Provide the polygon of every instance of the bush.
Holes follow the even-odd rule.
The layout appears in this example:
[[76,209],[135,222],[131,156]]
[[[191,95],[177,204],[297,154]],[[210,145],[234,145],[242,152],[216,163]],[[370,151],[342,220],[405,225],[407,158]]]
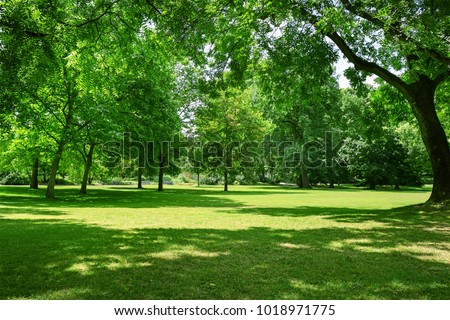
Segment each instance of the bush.
[[256,184],[257,181],[252,177],[245,176],[241,174],[239,176],[238,174],[235,178],[234,184],[241,185],[252,185]]
[[187,173],[181,173],[177,178],[178,181],[182,183],[190,183],[195,181],[192,177],[192,175]]
[[0,181],[0,184],[5,185],[28,185],[30,182],[30,178],[22,174],[15,172],[14,172],[6,174]]
[[133,184],[129,181],[126,181],[118,179],[116,180],[112,180],[109,182],[104,183],[104,184],[111,185],[129,185]]
[[76,184],[72,182],[62,178],[56,178],[55,181],[56,185],[74,185]]
[[220,179],[216,176],[214,176],[210,175],[210,176],[201,177],[200,182],[200,184],[205,185],[215,185],[219,184]]
[[[113,178],[102,179],[100,182],[100,184],[105,185],[130,185],[132,184],[131,181],[123,179],[122,177],[111,177]],[[146,177],[143,177],[143,182],[145,178]]]

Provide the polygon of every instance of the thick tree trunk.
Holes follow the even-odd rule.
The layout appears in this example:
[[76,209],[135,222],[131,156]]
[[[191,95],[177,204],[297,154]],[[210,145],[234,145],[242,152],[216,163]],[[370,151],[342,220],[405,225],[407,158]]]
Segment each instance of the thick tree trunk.
[[[376,74],[395,87],[409,102],[420,127],[421,135],[427,150],[431,163],[434,179],[432,193],[427,202],[439,202],[450,201],[450,150],[446,135],[443,129],[436,112],[434,101],[435,92],[437,87],[444,79],[449,79],[446,75],[447,71],[438,76],[433,80],[425,75],[417,75],[417,80],[411,84],[407,84],[398,77],[387,70],[376,64],[363,59],[356,54],[336,31],[326,34],[339,48],[346,57],[354,64],[356,69],[364,70]],[[318,23],[319,19],[313,19],[314,24]]]
[[228,171],[226,167],[224,169],[224,191],[227,192],[228,190]]
[[59,143],[58,146],[57,151],[54,157],[52,164],[49,178],[46,191],[46,198],[49,199],[54,199],[55,195],[54,192],[56,180],[56,177],[59,166],[60,161],[62,157],[63,152],[66,142],[63,138]]
[[39,164],[39,160],[37,159],[36,158],[33,164],[30,184],[30,188],[34,189],[38,189],[38,182]]
[[92,166],[93,160],[93,155],[95,147],[95,144],[91,144],[88,152],[86,156],[85,161],[83,177],[80,192],[80,194],[87,194],[87,185],[88,183],[90,170]]
[[310,182],[307,171],[306,167],[302,161],[301,166],[301,171],[302,187],[305,188],[311,188]]
[[413,101],[410,101],[414,114],[418,122],[420,129],[422,138],[426,147],[431,163],[434,179],[432,193],[428,202],[442,202],[450,200],[450,150],[446,135],[437,115],[434,102],[434,97],[436,86],[430,79],[423,77],[417,82],[413,92]]
[[303,181],[301,173],[300,172],[296,180],[296,185],[297,183],[298,188],[303,188]]
[[137,171],[138,179],[138,187],[136,188],[141,189],[143,188],[142,183],[142,169],[140,168],[138,168],[138,173]]

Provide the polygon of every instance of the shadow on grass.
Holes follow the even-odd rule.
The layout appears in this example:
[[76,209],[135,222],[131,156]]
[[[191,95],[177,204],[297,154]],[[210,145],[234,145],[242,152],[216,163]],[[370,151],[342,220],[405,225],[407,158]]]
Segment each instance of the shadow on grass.
[[[405,217],[393,222],[391,227],[366,230],[343,228],[326,228],[297,231],[266,228],[252,228],[243,230],[189,229],[137,229],[126,231],[108,229],[59,220],[26,220],[0,219],[0,299],[278,299],[450,299],[450,262],[434,254],[448,249],[448,232],[408,224]],[[432,250],[422,251],[422,245]]]
[[[78,187],[65,187],[57,190],[57,197],[54,201],[45,199],[45,189],[34,190],[27,187],[0,187],[0,205],[15,207],[31,207],[36,208],[55,207],[59,208],[74,207],[85,208],[92,207],[115,208],[113,207],[137,208],[178,207],[184,207],[188,204],[191,207],[245,207],[244,203],[229,199],[225,196],[266,196],[271,196],[291,194],[300,196],[312,190],[303,190],[289,186],[254,186],[243,189],[237,188],[226,193],[216,187],[199,189],[191,188],[168,188],[163,192],[157,192],[154,188],[138,189],[130,187],[118,187],[90,188],[88,195],[78,195]],[[257,214],[296,216],[311,208],[290,208],[286,210],[282,208],[275,208],[261,209]],[[312,192],[320,192],[324,191],[335,192],[357,193],[363,191],[362,189],[351,189],[344,187],[335,189],[323,188],[316,188]],[[414,190],[409,192],[423,193],[423,191]],[[253,209],[249,208],[247,213],[253,213]],[[312,210],[315,215],[316,210]]]
[[44,198],[45,194],[45,190],[41,189],[37,190],[33,190],[26,187],[0,187],[0,193],[4,194],[0,198],[0,205],[12,207],[30,207],[37,208],[54,207],[58,208],[77,207],[82,208],[93,207],[112,208],[116,207],[131,208],[138,208],[175,207],[179,206],[184,207],[188,204],[191,207],[236,207],[244,205],[239,202],[223,198],[223,192],[216,190],[169,189],[163,192],[158,192],[153,189],[145,189],[139,190],[131,188],[122,188],[94,189],[90,190],[88,195],[78,195],[76,189],[72,188],[66,188],[58,190],[57,198],[53,200],[48,200]]
[[262,215],[277,217],[307,217],[311,216],[320,217],[338,222],[354,223],[377,222],[386,223],[396,227],[414,226],[427,227],[438,225],[442,223],[446,224],[450,223],[450,208],[443,208],[423,207],[419,206],[408,206],[391,209],[358,209],[346,208],[302,206],[293,208],[273,207],[269,208],[247,207],[231,208],[226,213],[237,214]]

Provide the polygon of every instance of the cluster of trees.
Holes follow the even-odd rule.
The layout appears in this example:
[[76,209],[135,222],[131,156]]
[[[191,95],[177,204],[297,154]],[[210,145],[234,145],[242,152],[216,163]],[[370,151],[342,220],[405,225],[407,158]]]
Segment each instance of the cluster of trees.
[[[226,189],[231,182],[284,181],[308,187],[315,183],[357,182],[373,188],[378,184],[419,185],[432,178],[433,190],[430,201],[444,201],[450,198],[450,150],[443,124],[448,121],[448,94],[450,70],[450,29],[449,10],[445,0],[312,0],[276,2],[217,0],[105,0],[83,1],[12,0],[2,3],[0,12],[1,150],[0,169],[4,179],[27,174],[36,189],[39,180],[47,182],[46,197],[54,198],[57,179],[67,179],[82,183],[80,193],[86,193],[87,184],[96,178],[103,180],[116,176],[135,176],[142,188],[142,176],[159,176],[159,191],[163,188],[164,173],[175,175],[182,171],[207,174],[223,181]],[[333,68],[340,52],[354,65],[346,71],[353,89],[339,90]],[[368,74],[379,76],[377,87],[364,85]],[[181,137],[169,145],[174,135]]]
[[159,140],[166,135],[171,135],[178,125],[175,65],[175,54],[168,54],[168,44],[152,30],[151,22],[143,15],[127,16],[132,3],[118,2],[86,2],[64,1],[55,6],[50,2],[40,1],[29,3],[25,1],[10,1],[5,4],[1,14],[2,42],[1,58],[2,98],[2,147],[4,152],[1,160],[3,171],[19,170],[27,166],[32,166],[31,187],[37,187],[38,173],[41,167],[47,185],[46,196],[52,199],[55,195],[54,190],[58,172],[63,178],[68,172],[75,175],[70,177],[82,182],[81,193],[85,193],[97,147],[110,140],[117,140],[122,132],[131,132],[138,138]]

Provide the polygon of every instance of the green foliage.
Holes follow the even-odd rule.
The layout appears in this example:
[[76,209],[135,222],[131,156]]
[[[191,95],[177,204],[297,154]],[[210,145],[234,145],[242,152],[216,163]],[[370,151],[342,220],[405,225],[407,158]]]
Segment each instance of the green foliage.
[[2,178],[0,180],[0,184],[3,185],[27,185],[31,182],[30,181],[29,177],[20,173],[16,172],[12,172],[4,174],[6,173],[1,174]]
[[[9,99],[14,102],[14,117],[18,118],[17,129],[24,136],[39,132],[39,139],[46,138],[52,141],[47,150],[40,149],[47,159],[40,159],[44,164],[49,158],[52,168],[58,169],[60,158],[68,157],[60,171],[68,169],[75,181],[80,181],[80,159],[75,152],[80,152],[86,164],[86,147],[120,139],[122,132],[137,132],[129,124],[139,124],[142,133],[145,129],[153,140],[162,140],[176,132],[179,126],[173,71],[174,62],[173,55],[167,54],[166,45],[150,27],[152,14],[137,13],[143,1],[95,1],[88,4],[65,1],[53,6],[44,1],[37,1],[31,6],[24,5],[24,1],[17,0],[6,3],[0,19],[0,40],[2,44],[0,71],[9,77],[7,94],[2,94],[0,98],[1,105]],[[43,156],[34,152],[38,143],[34,137],[34,144],[28,143],[29,151],[22,167]],[[144,142],[150,137],[139,134]],[[94,171],[99,166],[94,159]],[[9,149],[11,154],[13,144],[12,140]]]
[[407,152],[395,138],[387,134],[385,138],[374,140],[363,147],[359,156],[357,171],[365,184],[374,189],[376,185],[393,185],[398,186],[403,185],[418,186],[422,185],[419,175],[407,160]]
[[[405,107],[404,100],[387,86],[382,86],[370,92],[367,98],[361,97],[350,91],[345,92],[342,100],[343,120],[342,124],[345,129],[343,133],[347,136],[339,155],[342,162],[346,164],[350,180],[354,179],[373,188],[377,185],[383,184],[396,185],[420,185],[429,179],[431,172],[425,148],[418,133],[418,129],[410,115],[403,112]],[[394,95],[389,95],[387,91]]]
[[[206,149],[216,150],[211,154],[207,153],[203,154],[203,163],[207,168],[213,172],[227,170],[233,174],[243,172],[245,165],[242,163],[247,160],[245,156],[250,143],[262,141],[265,135],[269,133],[271,129],[271,124],[269,120],[263,117],[261,106],[256,86],[250,86],[242,91],[236,88],[230,88],[225,91],[220,91],[217,96],[214,95],[207,98],[203,105],[197,108],[195,115],[195,123],[198,134],[200,138],[205,144]],[[252,156],[252,164],[259,160]]]
[[213,174],[215,173],[211,173],[205,176],[203,174],[200,179],[200,184],[203,185],[216,185],[220,183],[221,181],[221,180],[220,176]]
[[437,111],[443,127],[446,132],[447,136],[450,136],[450,84],[450,80],[448,80],[441,84],[437,89],[435,102]]

